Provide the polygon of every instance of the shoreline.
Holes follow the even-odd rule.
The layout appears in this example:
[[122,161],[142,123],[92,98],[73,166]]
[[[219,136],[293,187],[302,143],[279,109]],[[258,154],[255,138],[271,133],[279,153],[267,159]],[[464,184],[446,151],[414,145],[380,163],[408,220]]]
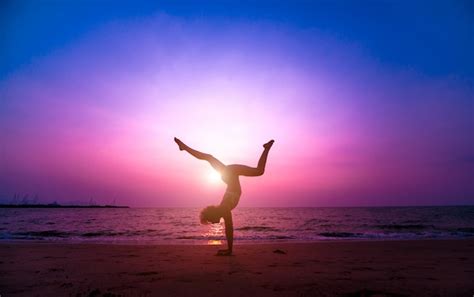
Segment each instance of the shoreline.
[[0,244],[0,294],[7,296],[29,296],[33,294],[48,296],[195,296],[205,292],[208,296],[373,296],[471,296],[474,292],[474,239],[447,239],[439,240],[328,241],[305,243],[276,243],[240,244],[235,246],[233,257],[221,257],[214,255],[223,246],[201,245],[143,245],[38,243]]

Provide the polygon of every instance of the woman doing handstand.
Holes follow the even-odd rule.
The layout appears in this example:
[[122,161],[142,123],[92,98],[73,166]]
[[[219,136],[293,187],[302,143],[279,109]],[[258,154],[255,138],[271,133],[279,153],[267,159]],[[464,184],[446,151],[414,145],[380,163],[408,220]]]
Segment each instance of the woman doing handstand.
[[209,206],[203,209],[200,215],[201,223],[205,224],[210,223],[219,223],[222,217],[225,223],[225,232],[228,245],[228,250],[219,250],[218,255],[231,255],[233,246],[233,228],[232,215],[231,211],[237,206],[241,195],[241,189],[239,176],[259,176],[264,174],[268,154],[275,140],[269,141],[263,145],[264,149],[258,162],[257,167],[253,167],[237,164],[226,165],[211,155],[194,150],[177,138],[173,138],[178,145],[180,150],[184,150],[198,159],[208,161],[213,168],[220,173],[222,181],[227,184],[227,188],[220,204],[216,206]]

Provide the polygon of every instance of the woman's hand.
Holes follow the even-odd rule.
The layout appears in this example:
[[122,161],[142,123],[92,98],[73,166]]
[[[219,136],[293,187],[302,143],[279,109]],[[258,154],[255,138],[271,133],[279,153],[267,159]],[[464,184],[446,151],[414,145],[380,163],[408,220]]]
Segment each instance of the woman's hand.
[[219,256],[230,256],[232,255],[232,251],[228,249],[224,249],[226,250],[219,250],[216,255]]

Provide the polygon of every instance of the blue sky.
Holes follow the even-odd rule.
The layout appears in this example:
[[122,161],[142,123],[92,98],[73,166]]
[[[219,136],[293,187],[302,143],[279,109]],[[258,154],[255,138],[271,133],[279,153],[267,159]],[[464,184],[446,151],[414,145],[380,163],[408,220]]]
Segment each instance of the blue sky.
[[287,26],[318,30],[350,43],[354,43],[363,48],[372,58],[390,66],[420,72],[428,75],[439,76],[452,75],[472,81],[474,76],[473,41],[473,25],[474,5],[472,1],[219,1],[39,1],[2,1],[1,17],[2,21],[2,66],[0,72],[0,77],[4,77],[22,66],[65,46],[91,31],[96,27],[113,21],[138,18],[159,13],[164,13],[179,17],[212,21],[216,26],[237,20],[254,21],[266,21]]

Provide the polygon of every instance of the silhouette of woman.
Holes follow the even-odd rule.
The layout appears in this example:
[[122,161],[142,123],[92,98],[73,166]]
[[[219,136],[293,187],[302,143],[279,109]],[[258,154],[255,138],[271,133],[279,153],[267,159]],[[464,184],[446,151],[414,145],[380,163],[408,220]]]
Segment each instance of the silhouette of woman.
[[241,195],[241,189],[239,176],[259,176],[264,174],[268,154],[275,140],[269,141],[263,145],[264,149],[259,160],[256,168],[238,164],[225,165],[220,161],[211,155],[194,150],[175,137],[174,140],[178,144],[180,151],[184,150],[196,158],[202,160],[208,161],[212,167],[220,173],[222,181],[227,184],[227,188],[220,204],[216,206],[208,206],[201,211],[200,218],[202,224],[213,223],[219,223],[222,217],[225,222],[225,232],[228,245],[228,250],[219,250],[218,255],[227,256],[232,254],[233,242],[233,228],[232,215],[231,211],[237,206]]

